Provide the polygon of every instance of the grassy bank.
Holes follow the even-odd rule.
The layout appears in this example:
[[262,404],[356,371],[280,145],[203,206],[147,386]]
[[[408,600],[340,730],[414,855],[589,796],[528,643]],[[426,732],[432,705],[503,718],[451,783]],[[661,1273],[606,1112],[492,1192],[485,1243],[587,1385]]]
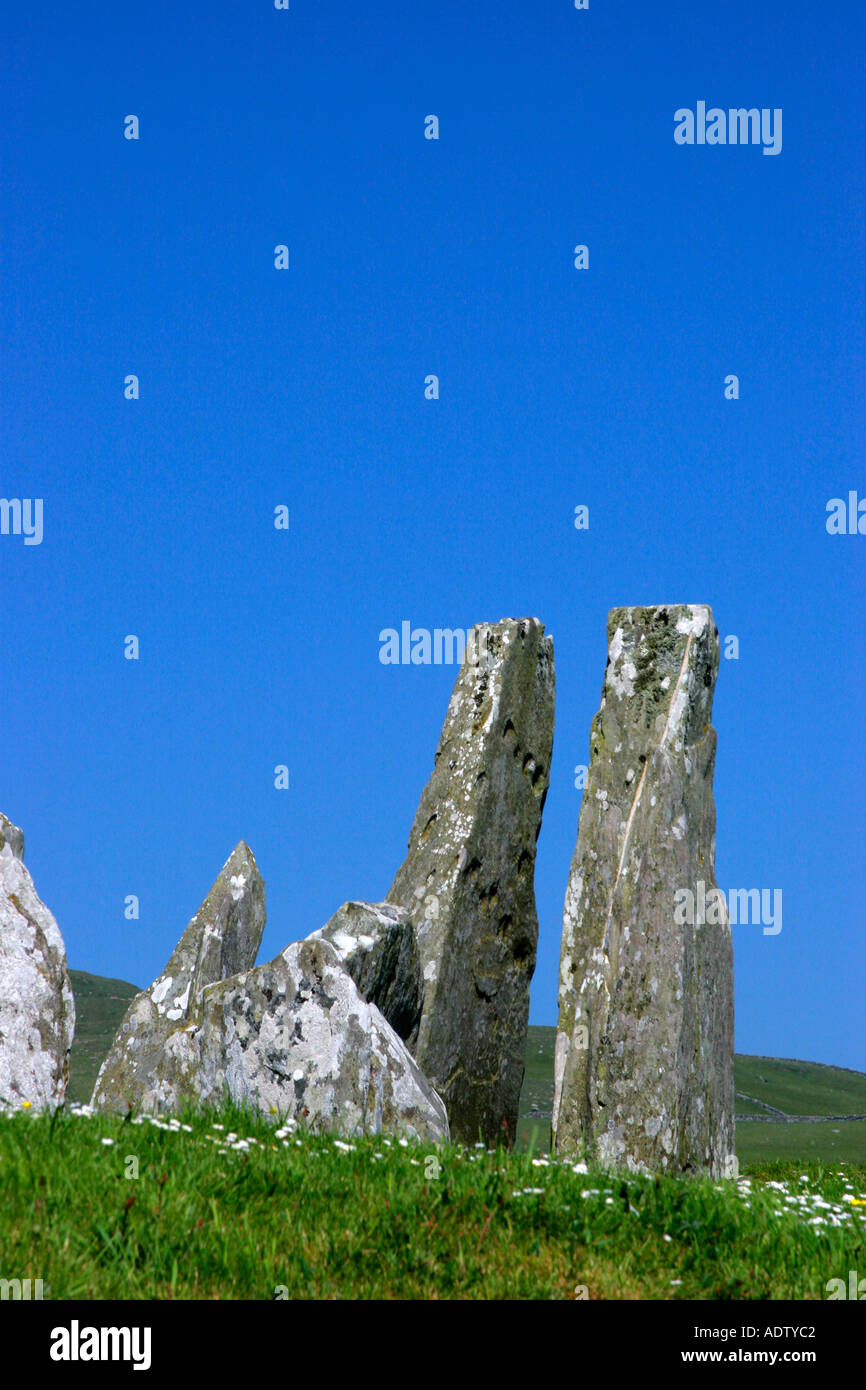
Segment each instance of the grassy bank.
[[613,1177],[527,1155],[450,1147],[440,1151],[374,1138],[347,1145],[275,1127],[229,1108],[218,1115],[190,1115],[168,1125],[65,1113],[53,1118],[22,1114],[0,1119],[0,1278],[41,1279],[50,1298],[575,1298],[575,1291],[591,1298],[825,1298],[827,1280],[866,1267],[866,1167],[821,1164],[760,1167],[741,1183]]

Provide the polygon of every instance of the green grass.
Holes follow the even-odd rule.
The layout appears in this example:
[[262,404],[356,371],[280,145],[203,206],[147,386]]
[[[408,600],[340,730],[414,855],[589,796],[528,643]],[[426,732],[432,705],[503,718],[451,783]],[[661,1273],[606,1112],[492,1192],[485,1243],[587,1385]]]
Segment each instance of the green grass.
[[[187,1114],[169,1128],[106,1116],[0,1116],[0,1278],[42,1279],[46,1297],[68,1298],[574,1298],[576,1289],[595,1299],[825,1299],[827,1281],[866,1267],[866,1208],[842,1201],[845,1191],[866,1201],[866,1122],[775,1123],[747,1120],[737,1123],[737,1152],[748,1179],[740,1183],[576,1173],[569,1165],[549,1161],[555,1029],[532,1026],[528,1036],[517,1145],[513,1153],[400,1146],[381,1137],[358,1140],[346,1151],[329,1138],[278,1134],[264,1119],[229,1107],[220,1114]],[[866,1076],[810,1063],[737,1056],[734,1071],[740,1113],[768,1106],[794,1114],[866,1113]],[[71,971],[79,1021],[71,1065],[69,1100],[86,1101],[135,986]]]
[[[857,1194],[866,1191],[866,1167],[770,1167],[765,1174],[839,1205],[841,1226],[808,1224],[816,1209],[786,1211],[783,1192],[753,1180],[751,1195],[733,1182],[617,1177],[480,1149],[389,1145],[380,1137],[360,1139],[346,1152],[330,1138],[292,1135],[280,1140],[264,1119],[229,1108],[216,1121],[214,1113],[185,1116],[190,1132],[110,1117],[16,1115],[0,1119],[0,1278],[43,1279],[46,1298],[275,1298],[391,1298],[572,1299],[579,1285],[593,1298],[695,1299],[824,1298],[827,1281],[866,1266],[866,1210],[841,1201],[846,1183]],[[229,1132],[251,1141],[248,1148],[233,1147]]]
[[862,1164],[866,1155],[866,1121],[841,1122],[835,1125],[832,1121],[813,1124],[792,1122],[772,1123],[739,1120],[736,1124],[736,1152],[742,1166],[777,1159],[795,1162],[802,1160],[829,1163],[841,1162]]

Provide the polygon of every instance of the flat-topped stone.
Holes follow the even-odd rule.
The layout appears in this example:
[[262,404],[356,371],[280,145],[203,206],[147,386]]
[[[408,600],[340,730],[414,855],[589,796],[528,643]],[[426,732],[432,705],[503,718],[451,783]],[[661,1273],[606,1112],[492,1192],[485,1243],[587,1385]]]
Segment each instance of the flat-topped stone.
[[612,609],[608,621],[608,657],[600,708],[592,723],[589,766],[563,915],[553,1123],[556,1150],[632,1171],[706,1172],[720,1177],[729,1171],[734,1149],[733,1036],[733,974],[731,932],[723,905],[717,921],[703,924],[682,920],[683,890],[714,889],[715,817],[712,786],[717,734],[710,724],[714,685],[719,665],[719,639],[710,608],[698,604]]

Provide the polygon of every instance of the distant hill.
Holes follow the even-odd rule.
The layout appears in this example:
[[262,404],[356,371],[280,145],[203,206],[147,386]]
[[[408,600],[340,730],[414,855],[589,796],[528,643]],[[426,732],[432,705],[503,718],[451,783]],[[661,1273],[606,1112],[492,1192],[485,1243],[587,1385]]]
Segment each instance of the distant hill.
[[84,1104],[89,1102],[98,1071],[110,1048],[130,1001],[139,991],[138,987],[127,982],[70,969],[69,973],[76,1009],[76,1025],[74,1042],[70,1056],[70,1066],[67,1099]]
[[736,1110],[739,1115],[757,1115],[770,1113],[775,1110],[790,1115],[828,1116],[853,1114],[866,1115],[866,1074],[841,1068],[791,1059],[777,1059],[739,1054],[735,1059]]
[[[736,1054],[734,1065],[737,1123],[737,1152],[742,1162],[776,1157],[866,1162],[866,1120],[786,1121],[786,1117],[866,1116],[866,1073],[811,1062]],[[69,1100],[87,1103],[90,1098],[98,1070],[109,1049],[131,999],[140,990],[128,982],[72,970],[70,976],[76,1007],[76,1034],[70,1059]],[[521,1095],[518,1146],[549,1151],[553,1088],[555,1027],[530,1025],[527,1041],[525,1078]]]

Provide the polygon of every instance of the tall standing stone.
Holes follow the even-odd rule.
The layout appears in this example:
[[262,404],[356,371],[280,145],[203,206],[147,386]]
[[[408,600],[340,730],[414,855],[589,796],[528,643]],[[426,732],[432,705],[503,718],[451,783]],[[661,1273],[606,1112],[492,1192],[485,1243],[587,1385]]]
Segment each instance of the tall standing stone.
[[[564,909],[553,1121],[556,1150],[632,1171],[707,1172],[719,1177],[727,1173],[734,1147],[733,1032],[733,961],[730,929],[722,895],[714,889],[715,815],[712,787],[717,734],[710,724],[714,685],[719,665],[719,636],[709,607],[677,605],[612,609],[608,621],[608,659],[600,707],[591,727],[591,756]],[[702,925],[688,909],[689,895],[694,903],[712,899],[717,907]]]
[[30,875],[23,862],[24,837],[20,829],[0,813],[0,1109],[17,1109],[24,1105],[40,1110],[64,1102],[68,1073],[68,1057],[73,1038],[75,1019],[74,1003],[68,975],[64,943],[54,917],[37,895]]
[[453,1139],[513,1142],[523,1073],[530,981],[534,970],[538,929],[534,890],[536,844],[549,780],[553,733],[555,688],[552,639],[535,618],[476,625],[451,697],[430,780],[423,793],[410,835],[407,856],[386,897],[412,914],[425,991],[414,1056],[447,1107]]
[[119,1110],[138,1105],[149,1088],[151,1075],[160,1059],[167,1037],[187,1018],[206,987],[254,967],[266,920],[264,884],[251,851],[242,840],[227,860],[202,905],[185,930],[166,967],[152,985],[132,1000],[97,1079],[91,1104],[101,1108]]

